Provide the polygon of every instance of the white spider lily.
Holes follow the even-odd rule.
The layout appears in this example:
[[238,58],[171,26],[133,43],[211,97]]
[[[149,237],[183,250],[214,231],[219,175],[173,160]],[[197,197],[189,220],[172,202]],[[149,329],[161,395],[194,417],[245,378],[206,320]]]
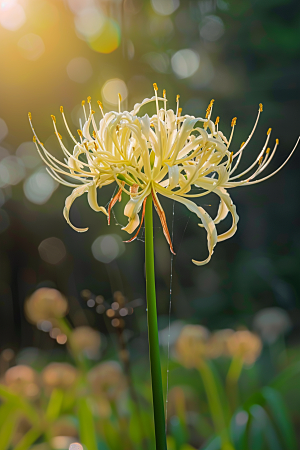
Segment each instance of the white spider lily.
[[[246,142],[234,153],[229,151],[237,118],[232,119],[232,130],[228,140],[218,128],[219,118],[214,123],[211,119],[213,100],[209,103],[205,118],[182,115],[178,95],[176,101],[176,112],[166,108],[167,100],[164,90],[163,97],[157,97],[157,84],[154,84],[155,96],[135,105],[131,112],[121,112],[121,99],[119,95],[119,111],[104,114],[102,104],[98,101],[102,116],[98,128],[95,120],[89,96],[87,114],[85,102],[82,102],[85,120],[82,130],[78,130],[79,142],[74,138],[68,126],[62,107],[60,109],[68,132],[75,145],[72,153],[66,148],[56,127],[56,118],[52,116],[55,133],[66,158],[64,163],[58,160],[48,152],[37,136],[32,125],[30,112],[29,118],[38,152],[48,168],[49,174],[60,183],[75,189],[65,201],[64,216],[71,227],[82,233],[89,228],[77,228],[69,221],[69,211],[74,200],[87,191],[90,207],[107,215],[109,224],[111,209],[124,193],[130,197],[123,214],[128,217],[128,224],[122,229],[130,234],[136,232],[129,242],[137,237],[144,219],[146,197],[152,195],[155,208],[160,218],[165,236],[170,246],[170,250],[174,253],[165,215],[157,194],[164,196],[183,204],[201,220],[200,226],[204,227],[207,233],[208,257],[203,261],[192,260],[197,266],[210,262],[216,243],[229,238],[236,232],[239,217],[227,189],[239,186],[247,186],[266,180],[278,172],[286,163],[294,152],[299,140],[284,163],[272,173],[262,178],[256,178],[267,168],[275,153],[279,142],[277,138],[272,152],[268,146],[271,133],[269,128],[265,143],[254,162],[245,171],[233,176],[239,165],[244,150],[253,135],[263,108],[259,105],[258,114],[253,128]],[[206,195],[211,192],[219,196],[220,202],[218,213],[214,219],[201,207],[191,200]],[[97,188],[117,182],[119,190],[110,202],[107,210],[97,202]],[[216,225],[228,216],[229,212],[232,217],[232,224],[228,232],[218,235]],[[156,114],[151,117],[138,115],[141,107],[151,102],[156,102]],[[195,193],[190,193],[192,187]]]

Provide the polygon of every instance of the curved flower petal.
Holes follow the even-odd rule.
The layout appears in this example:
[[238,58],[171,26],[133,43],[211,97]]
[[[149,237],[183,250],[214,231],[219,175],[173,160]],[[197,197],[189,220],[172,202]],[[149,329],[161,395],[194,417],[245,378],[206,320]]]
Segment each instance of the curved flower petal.
[[232,217],[232,224],[230,229],[226,232],[218,236],[218,242],[223,241],[233,236],[237,229],[237,224],[239,220],[239,216],[237,214],[235,205],[234,205],[230,196],[225,188],[219,187],[214,192],[220,197],[221,201],[219,208],[220,216],[219,215],[219,211],[214,222],[218,223],[226,217],[227,213],[225,214],[225,208],[231,213]]
[[124,215],[126,215],[129,219],[128,225],[122,228],[122,229],[130,234],[137,228],[140,222],[140,220],[138,214],[141,209],[144,199],[149,195],[150,191],[150,186],[148,186],[144,191],[143,193],[134,197],[130,198],[130,199],[126,205],[124,211]]
[[176,166],[168,166],[169,178],[169,188],[172,189],[178,185],[179,179],[179,169],[178,165],[174,165]]
[[203,208],[198,206],[193,202],[189,200],[176,195],[173,195],[168,198],[173,199],[185,205],[188,209],[199,217],[203,224],[207,232],[207,242],[209,254],[208,258],[204,261],[200,261],[192,260],[193,263],[198,266],[207,264],[210,260],[213,253],[214,248],[218,241],[217,231],[213,219],[209,215]]
[[104,214],[108,216],[108,214],[105,208],[101,206],[98,205],[97,198],[97,188],[95,182],[88,187],[88,202],[92,209],[98,212],[100,211],[104,213]]
[[75,231],[80,232],[84,232],[88,230],[88,228],[78,228],[73,225],[70,221],[69,216],[69,212],[72,205],[75,199],[83,194],[88,191],[90,185],[86,184],[81,186],[80,186],[72,191],[71,195],[66,198],[65,202],[65,206],[63,212],[63,214],[67,222]]

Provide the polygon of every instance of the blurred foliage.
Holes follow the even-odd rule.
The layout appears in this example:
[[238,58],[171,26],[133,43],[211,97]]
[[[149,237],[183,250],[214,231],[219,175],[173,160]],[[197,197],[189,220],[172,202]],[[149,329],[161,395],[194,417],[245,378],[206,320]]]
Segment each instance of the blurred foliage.
[[[62,350],[46,351],[31,347],[16,354],[10,349],[3,350],[0,357],[1,382],[0,387],[0,438],[0,448],[4,450],[55,449],[67,450],[72,443],[80,442],[85,449],[143,449],[154,448],[154,436],[148,359],[146,352],[136,359],[138,338],[128,332],[129,319],[135,319],[141,306],[139,301],[128,301],[121,292],[115,292],[112,299],[107,300],[86,290],[81,295],[106,323],[108,333],[106,337],[90,327],[72,327],[65,305],[65,300],[58,290],[40,287],[25,303],[27,319],[35,324],[40,335],[44,333],[61,345]],[[283,310],[276,309],[276,320],[273,310],[265,310],[264,319],[259,321],[261,335],[272,337],[272,342],[263,346],[259,336],[245,329],[236,331],[228,329],[211,333],[201,325],[186,325],[182,322],[173,323],[171,329],[161,330],[160,340],[164,349],[162,355],[164,386],[168,372],[167,409],[168,448],[176,450],[209,449],[229,449],[296,450],[297,444],[292,418],[296,413],[288,402],[299,374],[299,351],[293,355],[284,348],[284,334],[288,330]],[[267,359],[269,381],[264,382],[260,376]],[[169,360],[166,337],[167,333],[171,335]],[[280,352],[275,348],[278,344],[282,346]]]
[[[152,82],[167,90],[169,99],[179,94],[183,110],[191,114],[203,115],[211,98],[215,98],[215,111],[221,118],[222,129],[228,134],[232,117],[238,116],[234,145],[236,150],[248,134],[259,102],[264,102],[264,111],[255,139],[245,156],[245,165],[253,161],[270,125],[281,142],[273,167],[278,167],[288,154],[298,135],[299,76],[300,72],[299,39],[300,4],[295,0],[238,1],[230,0],[104,1],[13,0],[0,2],[0,160],[0,266],[1,350],[12,348],[17,355],[17,363],[28,364],[40,372],[51,361],[75,363],[59,342],[26,322],[23,312],[25,298],[39,287],[56,287],[67,297],[69,305],[68,322],[74,327],[89,326],[101,331],[104,360],[116,359],[117,337],[107,325],[107,318],[96,299],[79,296],[86,289],[110,299],[112,292],[121,291],[132,301],[139,299],[135,312],[127,317],[124,334],[128,340],[134,383],[143,408],[146,425],[151,419],[145,308],[143,238],[123,248],[119,241],[124,239],[118,221],[122,221],[123,202],[115,208],[116,221],[108,229],[105,217],[96,216],[83,199],[74,205],[72,213],[76,223],[91,225],[87,234],[79,235],[69,228],[62,216],[62,207],[70,189],[50,183],[32,145],[26,112],[31,111],[40,137],[57,157],[61,157],[58,145],[54,138],[50,114],[56,114],[62,103],[75,134],[81,113],[80,101],[88,95],[103,101],[106,111],[117,106],[104,89],[107,82],[116,79],[125,93],[124,107],[129,108],[136,102],[152,94]],[[291,322],[285,342],[281,338],[265,346],[259,359],[252,367],[243,369],[239,380],[240,396],[238,407],[231,415],[231,430],[236,448],[295,448],[290,424],[299,425],[299,390],[297,384],[299,365],[299,278],[300,248],[298,199],[299,183],[298,168],[299,156],[297,152],[282,172],[262,185],[234,191],[233,196],[240,218],[238,230],[233,238],[219,245],[209,266],[198,268],[192,265],[191,260],[195,252],[205,248],[205,236],[188,213],[176,205],[174,217],[171,203],[162,201],[170,228],[174,229],[174,246],[177,254],[174,259],[171,322],[181,320],[207,326],[211,330],[245,327],[252,329],[253,318],[262,308],[279,307],[289,314]],[[214,433],[202,385],[196,369],[187,370],[171,359],[170,390],[177,387],[197,402],[182,423],[180,412],[172,414],[169,421],[170,449],[187,450],[202,445]],[[85,416],[90,400],[83,393],[77,406],[71,398],[63,399],[61,409],[52,411],[49,393],[43,393],[37,409],[21,397],[3,390],[1,410],[0,450],[17,432],[12,427],[12,418],[45,413],[66,417],[69,426],[79,432],[78,417]],[[112,406],[106,426],[99,424],[99,448],[113,448],[124,444],[129,434],[137,449],[141,438],[135,425],[134,401],[126,397],[120,420]],[[169,252],[158,221],[155,231],[158,303],[162,331],[168,324],[170,271]],[[93,257],[92,246],[96,238],[114,235],[120,254],[109,263]],[[221,380],[226,378],[229,361],[220,358],[212,362]],[[109,202],[113,193],[103,187],[101,194],[104,204]],[[213,199],[206,198],[205,202],[213,212],[217,206]],[[218,438],[205,447],[209,450],[218,449]],[[2,376],[8,370],[8,364],[2,355]],[[33,442],[40,430],[30,429]],[[81,428],[82,435],[89,435],[88,429]],[[29,430],[26,419],[21,429]],[[123,428],[127,437],[120,442]]]

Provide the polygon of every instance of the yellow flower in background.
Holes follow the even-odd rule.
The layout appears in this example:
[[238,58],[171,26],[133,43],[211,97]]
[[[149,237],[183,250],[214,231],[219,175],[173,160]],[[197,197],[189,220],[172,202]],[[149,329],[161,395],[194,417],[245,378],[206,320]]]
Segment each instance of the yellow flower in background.
[[[154,84],[155,96],[135,105],[132,111],[121,111],[121,98],[119,94],[119,112],[114,111],[104,114],[101,102],[98,103],[102,116],[98,126],[91,105],[91,98],[82,103],[85,121],[83,128],[78,130],[79,140],[75,139],[68,126],[62,107],[60,109],[67,130],[74,143],[73,151],[68,150],[64,144],[56,126],[56,118],[52,116],[55,132],[65,157],[65,162],[58,161],[44,146],[37,136],[32,125],[30,113],[29,118],[38,152],[48,168],[49,174],[58,182],[75,189],[65,202],[64,216],[71,227],[82,233],[89,228],[77,228],[70,222],[69,213],[72,204],[76,198],[87,192],[90,207],[107,215],[109,224],[111,209],[124,193],[130,196],[123,213],[128,217],[128,225],[122,228],[130,234],[135,233],[128,243],[137,237],[144,219],[146,198],[151,195],[170,249],[174,253],[164,211],[159,201],[158,194],[169,198],[183,204],[199,218],[207,233],[208,257],[203,261],[192,260],[195,265],[202,265],[209,262],[216,244],[233,236],[236,231],[239,218],[231,198],[227,190],[234,187],[250,185],[266,180],[278,172],[287,162],[297,146],[299,139],[291,153],[282,165],[272,173],[262,178],[257,178],[267,167],[273,158],[279,142],[277,138],[272,150],[268,146],[272,129],[268,130],[266,140],[254,162],[245,170],[235,175],[244,151],[254,132],[263,109],[260,103],[255,124],[248,138],[235,153],[229,151],[236,123],[236,117],[231,122],[232,131],[228,140],[218,127],[219,117],[213,123],[211,119],[214,100],[209,103],[205,118],[183,115],[179,103],[179,94],[176,99],[176,110],[167,109],[167,100],[165,90],[162,97],[158,97],[156,84]],[[196,197],[202,197],[213,191],[220,199],[219,209],[214,219],[200,206],[193,201]],[[97,200],[97,189],[116,182],[119,191],[111,200],[107,209],[103,206],[99,206]],[[233,218],[230,230],[218,235],[216,225],[226,218],[229,212]],[[138,115],[142,106],[152,102],[156,102],[156,114],[150,117],[146,114],[142,116]]]

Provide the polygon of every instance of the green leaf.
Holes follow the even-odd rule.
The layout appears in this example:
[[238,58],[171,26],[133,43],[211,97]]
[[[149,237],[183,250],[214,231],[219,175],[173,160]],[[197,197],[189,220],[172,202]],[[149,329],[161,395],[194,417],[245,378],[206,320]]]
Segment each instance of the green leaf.
[[98,450],[97,445],[95,428],[94,421],[90,405],[87,398],[78,398],[78,408],[79,430],[80,440],[83,445],[89,450]]
[[250,449],[260,450],[264,449],[264,443],[266,443],[269,450],[284,450],[281,445],[276,432],[269,417],[264,409],[261,405],[253,405],[250,409],[253,419],[251,428],[250,445]]
[[291,388],[291,384],[290,382],[294,377],[299,376],[300,372],[300,362],[296,362],[298,363],[292,365],[288,367],[284,370],[275,378],[271,384],[271,387],[281,392],[286,392]]
[[46,417],[48,421],[53,421],[59,416],[61,409],[63,401],[64,395],[64,391],[60,389],[53,389],[53,390],[50,397],[46,412]]
[[210,439],[202,448],[201,446],[201,450],[221,450],[221,440],[219,436],[217,436]]
[[17,414],[15,406],[16,405],[7,403],[0,406],[0,412],[0,450],[6,450],[9,448],[11,441],[17,422]]
[[251,415],[247,412],[243,410],[238,410],[232,418],[230,426],[230,431],[231,439],[233,443],[236,450],[244,450],[248,449],[248,432],[251,421]]
[[277,427],[284,442],[286,450],[296,450],[297,446],[297,443],[295,434],[289,414],[281,396],[280,393],[270,387],[266,387],[262,389],[262,394],[269,408],[272,415],[273,420]]
[[42,430],[38,427],[32,427],[18,443],[15,447],[14,450],[28,450],[37,440],[41,435],[42,434]]
[[259,405],[255,404],[250,407],[249,411],[252,417],[251,424],[249,430],[249,448],[257,450],[262,450],[264,442],[263,433],[263,429],[265,425],[265,416],[263,408]]

